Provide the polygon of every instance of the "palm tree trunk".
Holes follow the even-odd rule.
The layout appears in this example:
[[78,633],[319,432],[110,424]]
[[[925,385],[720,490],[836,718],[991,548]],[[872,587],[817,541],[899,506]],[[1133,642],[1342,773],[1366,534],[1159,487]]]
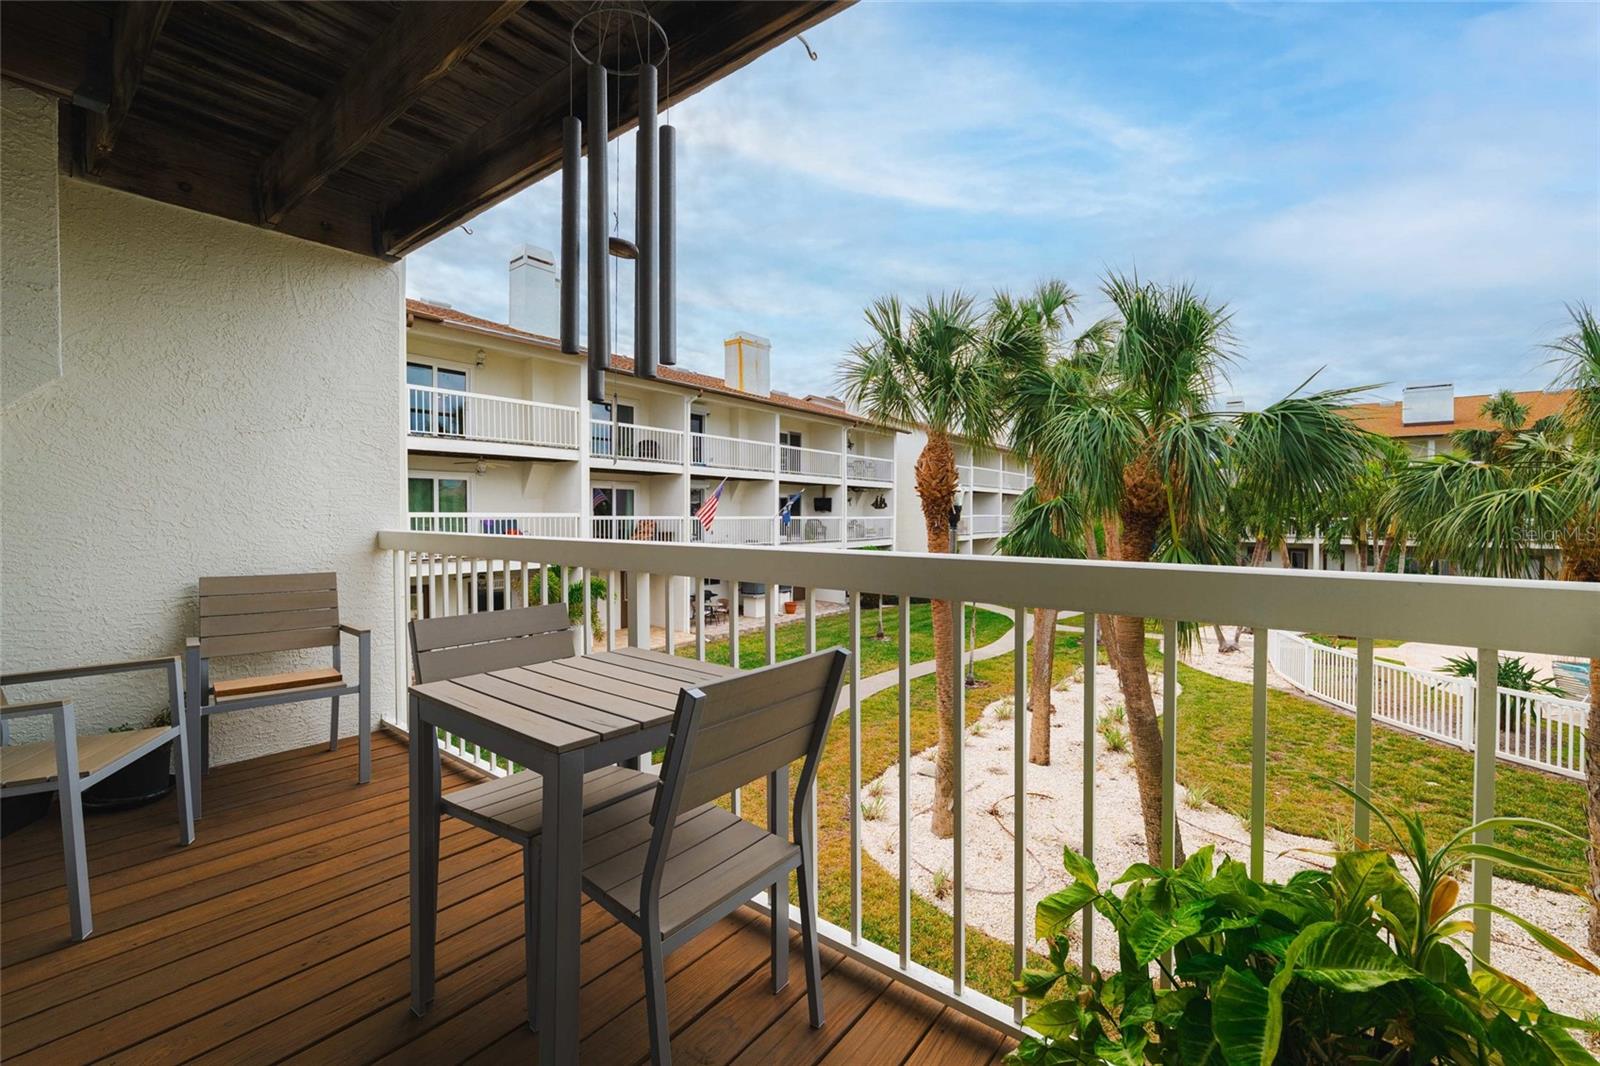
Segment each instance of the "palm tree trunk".
[[[1590,701],[1584,752],[1585,760],[1587,800],[1587,823],[1590,843],[1588,854],[1589,892],[1595,898],[1600,900],[1600,658],[1591,658],[1589,662],[1590,684]],[[1600,952],[1600,902],[1590,907],[1588,926],[1588,941],[1591,951]]]
[[[935,793],[932,814],[932,829],[937,837],[947,838],[953,835],[954,775],[954,749],[961,726],[955,722],[957,652],[959,637],[950,602],[934,598],[930,605],[935,651],[939,723],[939,736],[935,764]],[[947,434],[931,430],[914,467],[914,479],[923,512],[930,553],[943,553],[949,550],[949,515],[958,488],[958,476],[953,452]]]
[[[1028,711],[1030,718],[1029,761],[1037,765],[1049,765],[1051,756],[1050,732],[1053,707],[1051,697],[1053,680],[1054,636],[1057,611],[1052,609],[1034,609],[1033,614],[1034,634],[1030,654],[1030,671],[1028,701]],[[1016,624],[1024,624],[1019,616]]]
[[[1149,862],[1161,864],[1162,814],[1162,739],[1149,676],[1143,618],[1117,616],[1114,620],[1117,650],[1117,670],[1131,739]],[[1126,475],[1119,559],[1129,562],[1149,562],[1162,518],[1165,504],[1149,502],[1160,497],[1160,484],[1151,474],[1150,485],[1137,485],[1138,473],[1131,469]],[[1181,837],[1175,837],[1174,862],[1182,861]]]

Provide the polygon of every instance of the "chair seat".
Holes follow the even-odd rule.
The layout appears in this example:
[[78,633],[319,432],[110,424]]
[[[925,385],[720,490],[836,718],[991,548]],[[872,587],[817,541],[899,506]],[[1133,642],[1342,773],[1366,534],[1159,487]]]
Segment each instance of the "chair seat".
[[[440,803],[444,811],[508,839],[525,843],[539,836],[542,830],[543,809],[542,804],[543,779],[539,772],[528,770],[442,795]],[[649,800],[660,781],[655,775],[618,766],[611,766],[592,771],[584,776],[583,801],[585,814],[603,809],[621,800],[644,793]]]
[[[165,727],[109,733],[80,735],[76,738],[80,777],[88,776],[101,770],[127,755],[152,745],[159,738],[170,738],[170,729]],[[55,780],[57,775],[56,749],[53,741],[0,746],[0,787],[42,783]]]
[[215,682],[212,686],[214,697],[218,702],[270,693],[311,689],[347,687],[341,671],[330,668],[319,668],[296,672],[248,677]]
[[[659,933],[664,939],[737,895],[771,882],[773,872],[798,867],[802,850],[795,844],[758,827],[713,803],[682,813],[675,825],[661,882]],[[634,796],[584,820],[584,882],[589,894],[622,920],[638,927],[642,878],[651,837],[651,796]]]

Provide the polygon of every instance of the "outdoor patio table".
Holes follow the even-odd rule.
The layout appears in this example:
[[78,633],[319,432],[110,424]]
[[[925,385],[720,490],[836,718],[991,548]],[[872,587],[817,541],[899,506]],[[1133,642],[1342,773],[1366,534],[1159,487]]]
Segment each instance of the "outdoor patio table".
[[442,729],[541,774],[544,778],[539,900],[538,994],[541,1064],[577,1062],[580,923],[582,887],[582,778],[587,771],[639,757],[665,745],[680,689],[734,674],[731,668],[640,649],[626,648],[412,686],[410,762],[412,985],[413,1009],[420,1015],[433,997],[437,902],[435,882],[420,873],[436,860],[439,788],[436,731]]

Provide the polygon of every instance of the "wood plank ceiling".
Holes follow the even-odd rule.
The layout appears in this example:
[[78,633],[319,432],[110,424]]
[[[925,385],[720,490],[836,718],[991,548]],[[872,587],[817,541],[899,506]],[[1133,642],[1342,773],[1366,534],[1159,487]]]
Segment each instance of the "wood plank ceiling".
[[[556,169],[559,164],[561,119],[572,110],[584,114],[582,68],[569,72],[569,36],[576,20],[597,5],[546,0],[246,2],[56,2],[0,4],[0,75],[62,99],[62,170],[74,177],[363,254],[389,258],[402,255]],[[667,102],[684,98],[846,6],[843,1],[657,0],[634,4],[660,21],[672,41]],[[632,127],[637,107],[631,80],[623,80],[612,134]],[[588,23],[580,32],[580,47],[595,47]],[[635,62],[631,43],[621,57]]]

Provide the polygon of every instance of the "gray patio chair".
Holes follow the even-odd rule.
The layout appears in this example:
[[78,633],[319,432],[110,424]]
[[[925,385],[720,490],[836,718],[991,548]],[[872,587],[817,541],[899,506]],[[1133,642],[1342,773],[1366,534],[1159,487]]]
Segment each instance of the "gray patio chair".
[[[192,797],[188,787],[190,760],[185,724],[187,720],[177,657],[169,657],[0,675],[0,798],[55,791],[59,800],[72,940],[87,938],[93,928],[81,800],[82,791],[168,742],[177,741],[178,752],[176,780],[181,845],[194,841]],[[156,669],[166,670],[171,724],[163,727],[78,736],[73,702],[54,699],[7,705],[2,687]],[[49,714],[53,725],[52,740],[11,744],[10,719]]]
[[[371,771],[371,631],[340,623],[335,573],[297,574],[201,578],[198,582],[200,635],[186,643],[185,672],[188,691],[190,742],[200,753],[191,768],[191,794],[197,819],[202,813],[200,778],[210,767],[209,720],[211,715],[327,698],[331,699],[330,750],[338,750],[340,697],[358,696],[359,783],[368,783]],[[214,659],[331,647],[332,667],[213,681],[210,668]],[[359,673],[353,685],[343,676],[341,639],[348,634],[358,641]]]
[[[815,904],[808,877],[815,860],[815,840],[806,813],[816,781],[817,767],[849,653],[834,649],[684,691],[680,697],[656,792],[632,797],[584,821],[585,892],[641,937],[652,1060],[658,1066],[670,1063],[664,963],[666,955],[767,889],[771,913],[771,962],[774,994],[786,985],[788,966],[788,874],[798,870],[803,945],[811,1027],[824,1024]],[[712,802],[764,775],[767,779],[768,829],[761,829]],[[789,763],[804,758],[794,798],[793,838],[787,820]]]
[[[565,604],[549,605],[412,621],[410,625],[414,675],[418,684],[570,657],[573,653],[573,631]],[[539,842],[542,829],[542,775],[527,770],[440,795],[439,811],[521,845],[524,855],[526,990],[529,1027],[536,1030],[539,874]],[[583,799],[586,814],[657,786],[656,775],[614,765],[592,771],[585,776]],[[433,868],[420,872],[436,886],[432,897],[437,899],[438,824],[434,826]],[[434,789],[440,790],[442,781],[435,749]]]

